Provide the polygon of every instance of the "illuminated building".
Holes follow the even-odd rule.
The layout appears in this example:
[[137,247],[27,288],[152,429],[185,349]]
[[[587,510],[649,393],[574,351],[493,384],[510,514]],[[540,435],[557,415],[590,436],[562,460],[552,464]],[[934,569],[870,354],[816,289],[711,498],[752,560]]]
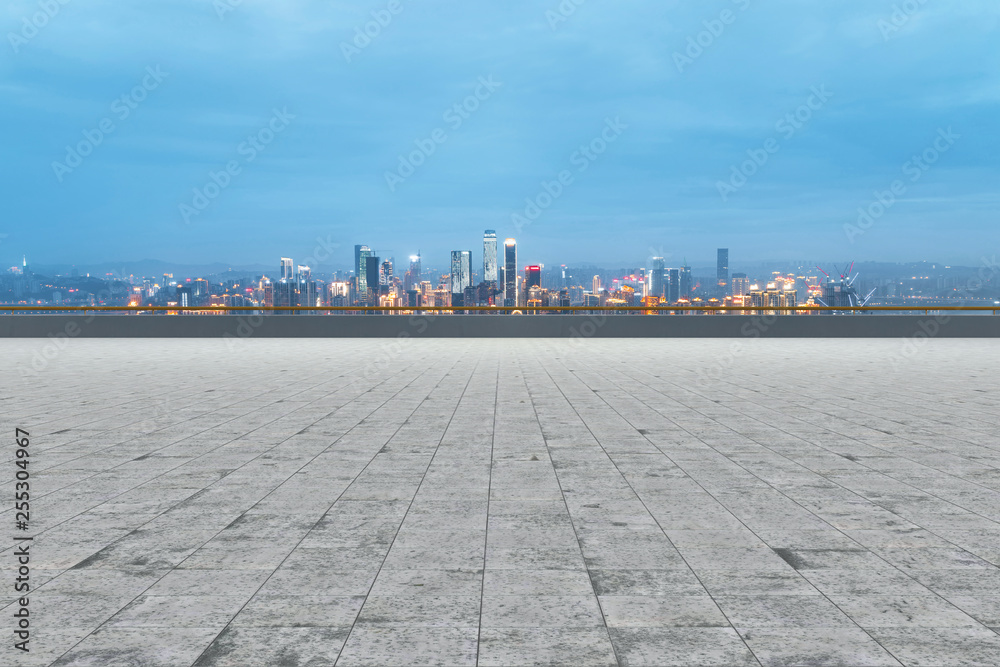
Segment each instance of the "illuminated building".
[[735,273],[732,278],[732,292],[733,296],[744,296],[748,295],[749,289],[749,281],[747,275],[744,273]]
[[[359,302],[364,303],[368,301],[368,280],[367,259],[373,255],[372,249],[365,245],[355,245],[355,274],[357,289],[357,298]],[[376,281],[373,283],[377,285],[377,277],[378,272],[376,268],[375,275]]]
[[258,288],[258,292],[257,297],[258,301],[261,305],[270,307],[274,305],[274,291],[272,282],[266,276],[261,278]]
[[307,306],[312,307],[320,305],[319,301],[320,297],[318,290],[317,282],[312,280],[310,267],[306,266],[299,266],[297,272],[296,293],[293,305]]
[[280,280],[291,280],[294,278],[293,269],[293,260],[290,258],[281,258],[280,263]]
[[381,263],[379,281],[380,286],[388,286],[392,284],[393,280],[393,264],[392,259],[387,259]]
[[518,285],[517,254],[516,242],[514,238],[509,238],[505,241],[504,254],[505,263],[504,270],[504,307],[516,307],[518,304]]
[[407,292],[417,288],[419,285],[421,277],[421,258],[419,254],[410,257],[410,262],[409,269],[404,277],[404,290]]
[[[751,288],[748,295],[749,306],[760,309],[773,308],[791,308],[797,305],[796,292],[792,289],[786,289],[779,286],[775,283],[768,283],[766,290],[755,289]],[[744,299],[744,304],[748,301]]]
[[592,287],[592,294],[597,295],[599,294],[601,287],[601,281],[599,276],[595,275],[593,278]]
[[665,296],[664,281],[664,277],[665,267],[664,258],[655,256],[652,260],[652,267],[650,275],[650,286],[648,295],[658,299]]
[[498,280],[497,261],[497,238],[495,230],[486,230],[484,234],[483,276],[484,282],[496,284]]
[[348,282],[331,282],[327,287],[327,301],[330,306],[339,307],[343,307],[350,306],[350,286]]
[[541,266],[535,265],[525,267],[525,289],[529,290],[533,287],[541,287]]
[[451,271],[450,275],[451,295],[452,306],[461,306],[465,305],[465,293],[466,289],[472,286],[471,266],[472,256],[471,251],[451,251]]
[[682,266],[680,270],[680,299],[690,300],[693,292],[693,283],[691,270],[691,266]]

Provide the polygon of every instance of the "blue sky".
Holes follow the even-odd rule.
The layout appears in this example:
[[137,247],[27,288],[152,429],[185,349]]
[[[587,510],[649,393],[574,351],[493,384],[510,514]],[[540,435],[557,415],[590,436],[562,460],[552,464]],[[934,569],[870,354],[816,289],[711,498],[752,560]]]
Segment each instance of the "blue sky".
[[[154,260],[273,264],[278,256],[325,258],[319,270],[348,267],[356,242],[401,259],[419,248],[427,258],[460,248],[479,253],[483,228],[517,238],[525,261],[641,266],[652,254],[711,263],[716,246],[729,246],[733,263],[770,258],[832,260],[933,260],[974,265],[998,247],[1000,123],[1000,6],[993,0],[837,0],[566,1],[467,3],[415,0],[345,2],[298,0],[13,0],[1,11],[0,78],[5,213],[0,225],[0,260],[8,266],[25,253],[37,264]],[[934,163],[915,167],[912,159],[925,153]],[[878,214],[859,223],[859,206]],[[355,39],[367,26],[371,40]]]

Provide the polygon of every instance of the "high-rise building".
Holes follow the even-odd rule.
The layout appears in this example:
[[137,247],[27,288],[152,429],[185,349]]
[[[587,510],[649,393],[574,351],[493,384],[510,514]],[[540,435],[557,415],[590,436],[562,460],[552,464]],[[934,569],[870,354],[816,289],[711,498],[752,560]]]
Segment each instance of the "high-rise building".
[[596,275],[593,277],[592,288],[592,294],[596,295],[600,292],[601,284],[600,276]]
[[693,292],[693,284],[691,268],[690,266],[682,266],[680,270],[680,298],[690,300]]
[[[368,287],[367,258],[373,255],[372,249],[365,245],[355,245],[355,276],[359,301],[366,302],[368,298]],[[375,275],[377,276],[377,270]]]
[[750,285],[747,274],[743,273],[737,273],[732,275],[732,296],[746,296],[749,292],[749,285]]
[[259,284],[259,290],[260,296],[259,298],[261,305],[268,306],[274,306],[274,287],[271,281],[263,276]]
[[665,265],[663,257],[654,257],[652,260],[652,267],[650,277],[650,291],[648,295],[659,298],[665,296],[664,281],[664,277]]
[[667,286],[667,291],[666,298],[669,303],[676,303],[680,298],[680,271],[677,269],[669,269],[668,272],[669,278]]
[[792,289],[787,289],[770,282],[765,290],[752,290],[748,292],[749,301],[749,305],[755,308],[793,308],[797,306],[796,292]]
[[[281,307],[290,307],[300,305],[298,302],[298,293],[296,289],[296,281],[294,279],[282,279],[274,283],[272,297],[274,306]],[[282,314],[288,314],[287,312]]]
[[293,260],[290,258],[281,258],[280,275],[280,280],[290,280],[294,279],[293,266]]
[[361,290],[361,282],[359,279],[359,300],[363,301],[366,305],[373,306],[378,306],[379,288],[380,284],[379,279],[381,267],[380,266],[381,261],[379,257],[372,255],[363,256],[363,265],[362,274],[365,278],[364,287],[364,291]]
[[408,292],[415,289],[418,289],[421,281],[421,258],[419,253],[410,257],[410,262],[409,269],[404,280],[404,289]]
[[525,267],[525,289],[529,290],[533,287],[541,287],[541,266],[535,265]]
[[382,286],[388,286],[392,285],[393,279],[393,262],[391,258],[382,262],[380,268],[380,279],[379,284]]
[[486,230],[484,234],[483,276],[483,282],[496,284],[498,279],[497,262],[497,238],[495,230]]
[[471,251],[451,251],[451,283],[452,303],[455,307],[465,305],[465,292],[467,288],[472,286],[471,264],[472,260],[472,255]]
[[717,252],[717,276],[718,286],[722,294],[726,294],[729,286],[729,250],[726,248],[720,248]]
[[516,240],[512,238],[508,238],[505,242],[504,267],[504,276],[505,280],[504,289],[504,307],[516,307],[518,304],[518,280]]

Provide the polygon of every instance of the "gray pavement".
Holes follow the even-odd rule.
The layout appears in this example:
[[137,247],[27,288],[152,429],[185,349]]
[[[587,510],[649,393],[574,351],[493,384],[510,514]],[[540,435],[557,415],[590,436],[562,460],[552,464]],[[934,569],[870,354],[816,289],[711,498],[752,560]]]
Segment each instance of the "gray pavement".
[[[5,456],[1,544],[3,665],[117,666],[424,665],[821,665],[994,666],[1000,664],[1000,411],[997,389],[1000,342],[989,340],[229,340],[37,340],[0,340],[0,415],[12,443]],[[14,535],[35,535],[31,550],[31,653],[14,651]],[[14,530],[14,427],[31,432],[31,518],[28,532]]]

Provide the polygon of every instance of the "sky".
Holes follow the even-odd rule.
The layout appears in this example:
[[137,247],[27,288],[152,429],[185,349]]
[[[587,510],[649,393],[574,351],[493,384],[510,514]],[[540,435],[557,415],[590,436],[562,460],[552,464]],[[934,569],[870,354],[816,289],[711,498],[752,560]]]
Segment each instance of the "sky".
[[401,261],[417,251],[444,264],[449,250],[471,250],[480,263],[483,229],[518,239],[520,260],[543,263],[638,267],[653,256],[711,264],[717,247],[730,247],[731,263],[776,259],[936,261],[975,265],[996,251],[1000,237],[1000,5],[994,0],[832,0],[806,3],[799,0],[545,0],[466,3],[420,0],[9,0],[0,11],[0,80],[4,214],[0,219],[0,265],[11,266],[25,253],[35,265],[161,260],[182,263],[276,264],[281,255],[309,261],[317,271],[350,268],[355,243]]

